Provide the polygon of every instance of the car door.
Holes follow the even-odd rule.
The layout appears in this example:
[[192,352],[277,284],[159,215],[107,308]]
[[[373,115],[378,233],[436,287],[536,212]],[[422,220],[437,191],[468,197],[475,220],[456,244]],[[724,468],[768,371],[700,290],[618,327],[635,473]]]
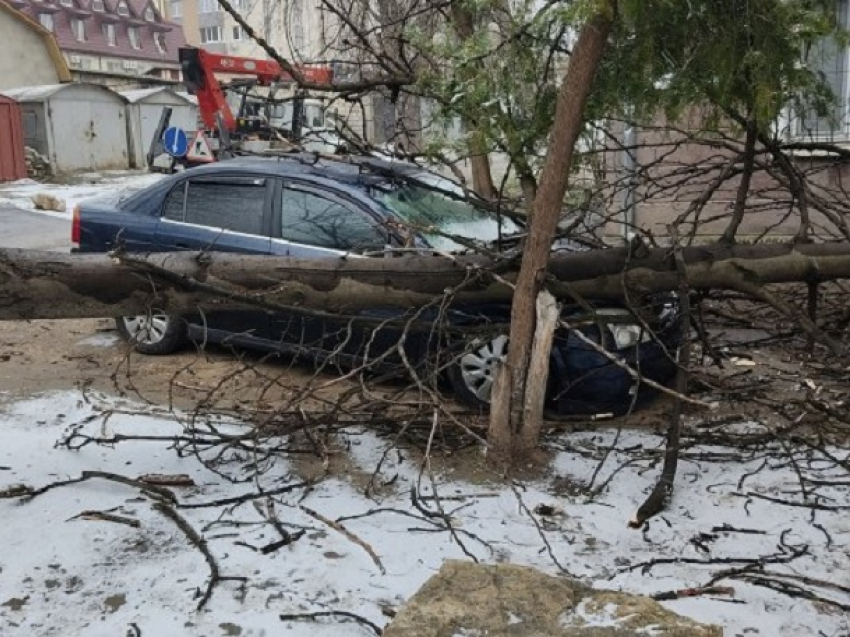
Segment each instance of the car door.
[[231,174],[223,175],[188,177],[175,185],[165,199],[156,233],[156,240],[160,250],[204,250],[253,254],[270,254],[271,199],[275,180],[260,176]]
[[[275,180],[264,176],[233,174],[189,176],[176,184],[165,198],[156,231],[157,249],[161,251],[199,250],[266,255],[270,254],[270,236]],[[199,317],[199,322],[208,328],[232,332],[243,337],[268,338],[268,314],[263,311],[240,311],[219,311]]]
[[[342,193],[316,185],[289,180],[282,184],[271,244],[271,253],[302,258],[334,259],[346,254],[348,258],[365,258],[364,254],[383,251],[391,238],[381,219]],[[372,329],[349,323],[349,319],[294,313],[279,313],[272,317],[271,333],[284,344],[302,346],[311,353],[336,351],[349,356],[365,354]],[[369,346],[368,357],[373,358],[380,347],[376,344],[374,350]]]

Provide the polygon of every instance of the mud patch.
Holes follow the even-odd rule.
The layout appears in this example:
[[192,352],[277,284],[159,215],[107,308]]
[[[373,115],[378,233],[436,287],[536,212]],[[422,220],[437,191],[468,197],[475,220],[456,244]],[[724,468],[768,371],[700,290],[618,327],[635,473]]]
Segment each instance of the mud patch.
[[108,597],[104,600],[103,604],[107,612],[114,613],[117,611],[127,603],[126,595],[122,593],[115,594]]

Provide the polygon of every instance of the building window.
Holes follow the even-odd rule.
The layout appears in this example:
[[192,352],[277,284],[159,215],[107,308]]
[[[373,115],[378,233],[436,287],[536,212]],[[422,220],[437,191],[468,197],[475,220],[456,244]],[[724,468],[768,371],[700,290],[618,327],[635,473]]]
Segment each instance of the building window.
[[[812,47],[808,53],[805,62],[809,68],[819,74],[835,95],[836,102],[824,111],[819,112],[804,97],[801,101],[799,111],[791,114],[794,118],[792,131],[793,136],[824,141],[842,141],[850,139],[850,121],[848,121],[848,105],[850,105],[850,48],[840,38],[826,37]],[[850,25],[850,13],[847,0],[838,0],[836,20],[840,28],[845,29]]]
[[120,16],[129,17],[130,15],[129,9],[126,3],[122,1],[118,5],[116,11]]
[[129,40],[133,49],[140,49],[141,45],[139,35],[139,29],[136,27],[128,27],[127,31]]
[[232,40],[242,40],[244,31],[241,26],[237,25],[233,27],[232,34]]
[[38,15],[41,26],[48,30],[52,32],[54,29],[54,20],[52,14],[46,13],[39,13]]
[[170,18],[178,18],[182,17],[182,0],[171,0],[170,5]]
[[109,46],[116,46],[116,36],[115,25],[110,23],[106,23],[102,25],[104,35],[106,39]]
[[218,26],[213,26],[211,27],[202,27],[200,30],[200,35],[201,43],[222,42],[222,27]]
[[148,6],[144,13],[144,19],[149,22],[151,22],[155,21],[155,15],[153,10],[152,7]]
[[82,42],[86,41],[86,33],[85,24],[83,20],[79,19],[72,19],[71,24],[72,29],[74,36],[76,40]]
[[219,11],[220,9],[219,5],[217,0],[200,0],[199,5],[199,13],[211,13]]
[[165,41],[163,34],[159,32],[155,32],[153,36],[154,42],[156,47],[160,54],[165,54],[167,50],[166,48]]
[[91,7],[92,10],[99,12],[103,12],[104,10],[104,1],[102,0],[92,0]]
[[65,7],[73,7],[73,0],[60,0],[59,4]]

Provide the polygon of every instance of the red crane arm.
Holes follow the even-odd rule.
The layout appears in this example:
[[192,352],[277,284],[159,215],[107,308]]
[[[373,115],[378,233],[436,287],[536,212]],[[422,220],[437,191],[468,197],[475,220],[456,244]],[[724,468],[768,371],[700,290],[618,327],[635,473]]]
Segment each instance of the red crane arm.
[[[217,127],[216,115],[221,114],[225,129],[231,132],[236,131],[236,122],[221,86],[214,72],[221,72],[254,76],[260,85],[268,85],[274,82],[294,81],[292,75],[281,68],[277,61],[256,59],[218,54],[194,47],[183,47],[179,51],[183,79],[190,93],[196,95],[201,115],[206,128],[213,129]],[[305,79],[319,83],[331,83],[333,78],[333,70],[328,66],[298,67]]]

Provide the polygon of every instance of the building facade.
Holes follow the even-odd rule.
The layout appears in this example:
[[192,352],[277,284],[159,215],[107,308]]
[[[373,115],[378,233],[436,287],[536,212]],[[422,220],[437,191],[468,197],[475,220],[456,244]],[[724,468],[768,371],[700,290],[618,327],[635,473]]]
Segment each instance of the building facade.
[[[201,47],[212,52],[233,55],[244,55],[244,45],[248,39],[242,29],[219,5],[218,0],[158,0],[163,15],[170,20],[181,25],[188,44]],[[231,5],[245,16],[255,0],[231,0]]]
[[61,51],[53,35],[36,21],[0,0],[0,60],[0,90],[64,82],[71,81],[71,75]]
[[110,86],[133,85],[131,80],[142,78],[154,81],[175,82],[180,79],[178,49],[186,43],[180,25],[165,20],[153,0],[0,0],[36,22],[53,34],[74,78],[97,82]]

